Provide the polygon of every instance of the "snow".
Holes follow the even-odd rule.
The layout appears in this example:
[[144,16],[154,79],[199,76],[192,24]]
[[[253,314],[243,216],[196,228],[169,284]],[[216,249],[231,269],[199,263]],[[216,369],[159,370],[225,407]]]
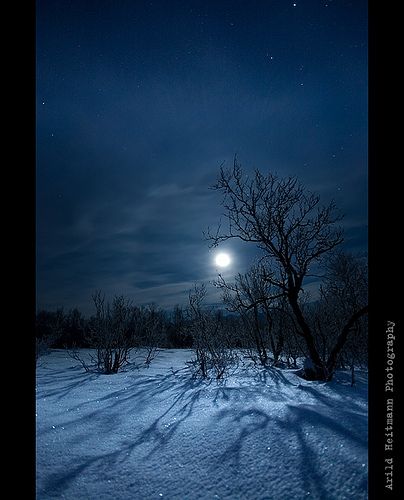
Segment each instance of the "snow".
[[131,366],[116,375],[89,374],[63,350],[52,350],[37,369],[36,451],[37,477],[37,499],[109,499],[120,500],[177,499],[181,500],[208,499],[367,499],[367,373],[357,372],[357,386],[350,387],[349,374],[339,373],[332,383],[307,381],[298,377],[293,369],[257,369],[241,365],[223,383],[193,379],[186,363],[193,357],[190,350],[163,350],[148,368],[135,369]]

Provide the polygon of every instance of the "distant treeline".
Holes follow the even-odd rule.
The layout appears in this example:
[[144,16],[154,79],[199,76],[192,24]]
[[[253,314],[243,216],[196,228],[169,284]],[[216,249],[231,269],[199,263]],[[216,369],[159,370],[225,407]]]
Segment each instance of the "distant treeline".
[[[154,304],[147,306],[132,305],[130,300],[122,296],[116,296],[111,303],[106,303],[100,291],[93,296],[96,313],[86,318],[77,307],[66,311],[62,308],[55,311],[39,310],[36,315],[36,334],[37,344],[51,348],[71,349],[78,348],[97,348],[101,338],[103,345],[156,348],[189,348],[194,350],[198,357],[209,351],[214,359],[223,357],[224,350],[243,349],[247,357],[261,365],[287,366],[297,368],[297,359],[310,357],[307,348],[285,298],[260,303],[254,298],[249,306],[246,301],[241,309],[230,296],[225,297],[227,308],[205,307],[206,285],[195,285],[189,295],[189,306],[184,307],[177,305],[170,310],[165,310]],[[346,314],[331,298],[322,296],[320,300],[305,304],[304,309],[313,331],[317,349],[326,357],[331,353],[342,324],[346,321]],[[354,330],[346,341],[338,357],[337,368],[349,368],[356,366],[367,366],[367,317],[363,317],[355,323]]]
[[[98,323],[97,315],[86,317],[77,307],[66,311],[62,307],[55,311],[39,310],[36,315],[35,331],[37,340],[46,340],[49,348],[92,348],[92,334]],[[150,325],[159,330],[158,341],[158,346],[164,348],[192,348],[192,337],[185,332],[186,322],[184,310],[181,306],[175,306],[171,311],[164,310],[156,306],[151,306],[132,306],[133,314],[127,325],[127,336],[141,340],[146,337],[146,330],[150,329]]]

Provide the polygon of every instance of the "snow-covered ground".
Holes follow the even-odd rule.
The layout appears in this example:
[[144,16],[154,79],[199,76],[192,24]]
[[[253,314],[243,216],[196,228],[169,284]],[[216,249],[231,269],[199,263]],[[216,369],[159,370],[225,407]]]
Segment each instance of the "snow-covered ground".
[[37,499],[137,500],[160,499],[266,499],[283,500],[308,498],[325,500],[367,499],[367,375],[358,372],[356,387],[350,387],[348,374],[339,373],[334,381],[327,384],[302,380],[291,370],[270,369],[260,370],[241,366],[224,382],[193,380],[185,362],[193,357],[189,350],[163,350],[148,369],[129,369],[115,375],[85,373],[81,366],[62,350],[54,350],[42,359],[37,371],[37,486]]

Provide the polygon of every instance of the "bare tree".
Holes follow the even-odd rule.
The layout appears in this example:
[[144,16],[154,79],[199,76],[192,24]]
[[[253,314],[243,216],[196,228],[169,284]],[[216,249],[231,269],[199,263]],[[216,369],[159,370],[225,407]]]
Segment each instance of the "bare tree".
[[223,194],[224,217],[228,220],[228,228],[223,232],[220,224],[214,235],[208,230],[207,237],[215,247],[222,242],[234,238],[257,245],[264,253],[263,260],[269,262],[273,272],[266,279],[286,296],[299,328],[299,333],[304,339],[314,371],[305,375],[311,378],[330,381],[335,366],[334,359],[341,350],[352,323],[368,311],[366,306],[355,312],[343,329],[329,360],[324,360],[318,351],[312,330],[303,313],[299,299],[304,280],[309,274],[310,270],[322,257],[340,244],[343,240],[342,230],[335,224],[341,219],[333,202],[321,207],[319,195],[308,192],[295,177],[280,178],[271,173],[264,175],[257,169],[252,179],[245,175],[235,157],[233,168],[229,170],[221,168],[219,178],[213,188]]
[[134,310],[129,301],[122,296],[117,296],[113,299],[112,306],[105,302],[105,297],[99,290],[93,295],[93,299],[96,310],[95,320],[93,323],[90,338],[90,345],[96,348],[97,352],[97,369],[107,374],[117,373],[121,367],[128,363],[129,353],[134,346],[133,339],[130,333],[130,327],[134,312]]
[[79,345],[82,346],[85,344],[85,319],[81,312],[76,308],[69,311],[66,315],[65,319],[65,323],[63,333],[60,338],[59,343],[62,347],[67,348]]
[[271,314],[272,322],[272,330],[270,338],[271,345],[274,361],[274,365],[277,366],[281,361],[281,357],[285,350],[286,344],[286,340],[294,324],[293,320],[291,325],[289,309],[286,298],[283,296],[276,300],[276,301],[270,308],[268,302],[264,306],[267,315]]
[[187,327],[186,314],[184,309],[180,306],[176,305],[170,315],[170,318],[167,324],[166,333],[167,331],[167,338],[168,346],[173,347],[191,347],[192,343],[192,338],[188,331]]
[[100,371],[107,374],[117,373],[121,368],[129,363],[129,357],[131,354],[131,361],[135,360],[134,353],[141,353],[144,358],[144,364],[148,367],[158,352],[158,348],[164,340],[163,335],[165,327],[164,313],[154,305],[140,307],[133,305],[131,301],[123,296],[115,296],[111,304],[105,300],[105,295],[100,291],[96,291],[93,296],[96,314],[90,318],[84,332],[84,343],[96,351],[96,357],[88,353],[91,363],[84,359],[82,353],[77,349],[77,345],[73,345],[68,351],[70,356],[81,363],[86,371]]
[[224,341],[222,323],[219,315],[216,315],[210,311],[205,309],[203,303],[206,296],[206,287],[203,283],[202,285],[195,285],[193,290],[189,292],[189,307],[188,311],[189,319],[189,326],[193,340],[193,347],[196,357],[193,364],[196,368],[196,373],[200,373],[203,378],[208,378],[210,370],[214,371],[216,380],[223,378],[228,368],[236,359],[232,349],[228,347]]
[[367,368],[368,364],[368,330],[367,317],[363,316],[353,325],[350,333],[337,361],[337,363],[345,368],[349,367],[351,374],[351,386],[355,385],[356,378],[355,373],[356,368]]
[[145,364],[148,368],[153,359],[158,355],[158,348],[163,338],[164,321],[163,312],[157,308],[156,304],[152,304],[149,306],[142,309],[143,317],[141,343],[144,348],[146,348]]
[[59,347],[66,325],[67,316],[62,308],[59,308],[55,311],[47,311],[41,310],[36,315],[35,327],[36,331],[36,337],[46,343],[50,347]]
[[[368,277],[367,260],[348,253],[339,252],[332,255],[326,265],[326,273],[325,284],[321,287],[320,310],[320,317],[315,326],[317,333],[320,331],[325,343],[327,339],[332,339],[332,343],[328,342],[327,350],[328,359],[327,363],[330,371],[335,369],[339,359],[343,356],[351,368],[352,379],[354,383],[354,371],[355,363],[362,364],[366,363],[367,353],[367,320],[359,313],[367,307],[368,295]],[[328,328],[324,335],[324,327]]]
[[239,313],[244,323],[246,331],[250,339],[250,343],[254,345],[259,361],[262,365],[266,365],[268,358],[268,348],[270,344],[273,351],[278,359],[277,343],[274,338],[272,330],[273,322],[271,310],[271,303],[274,299],[272,296],[272,288],[270,283],[266,278],[266,268],[262,265],[252,266],[248,272],[244,274],[239,273],[235,278],[235,283],[228,283],[220,273],[214,285],[223,290],[223,299],[229,311]]
[[62,307],[52,312],[41,310],[36,314],[35,323],[35,333],[36,339],[35,349],[36,363],[38,364],[39,359],[45,355],[50,353],[50,349],[59,347],[66,324],[66,316]]

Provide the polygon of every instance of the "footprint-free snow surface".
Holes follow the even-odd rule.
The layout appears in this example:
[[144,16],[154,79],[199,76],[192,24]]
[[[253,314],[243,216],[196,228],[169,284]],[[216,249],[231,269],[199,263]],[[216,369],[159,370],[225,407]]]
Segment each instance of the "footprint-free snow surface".
[[88,373],[63,350],[54,350],[42,359],[37,369],[36,461],[37,467],[37,500],[53,499],[124,500],[175,499],[182,500],[205,499],[265,499],[284,500],[295,499],[358,500],[367,499],[367,378],[364,372],[357,373],[357,385],[351,388],[348,374],[338,373],[332,383],[311,382],[300,379],[293,370],[277,369],[256,369],[242,364],[221,383],[193,379],[185,361],[192,359],[192,352],[187,350],[162,350],[149,368],[134,369],[130,367],[115,375]]

